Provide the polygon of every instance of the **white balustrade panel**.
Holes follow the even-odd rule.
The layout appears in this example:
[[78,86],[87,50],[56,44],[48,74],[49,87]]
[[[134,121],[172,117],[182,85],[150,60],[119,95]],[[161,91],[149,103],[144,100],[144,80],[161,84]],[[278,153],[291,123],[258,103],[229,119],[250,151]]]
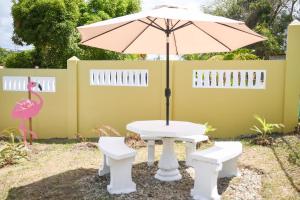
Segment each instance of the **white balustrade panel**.
[[91,70],[90,71],[90,85],[93,86],[121,86],[142,87],[147,87],[148,85],[149,79],[149,75],[148,70],[143,70],[119,69],[114,70],[104,69],[99,70],[97,69],[93,69]]
[[266,70],[193,70],[193,88],[222,88],[243,89],[266,89]]
[[[24,76],[3,76],[2,81],[3,92],[4,91],[17,91],[21,92],[28,91],[27,87],[28,81],[28,77]],[[39,83],[42,87],[42,91],[40,91],[38,87],[33,88],[33,91],[40,92],[56,92],[56,78],[54,77],[31,77],[31,81],[33,81]]]

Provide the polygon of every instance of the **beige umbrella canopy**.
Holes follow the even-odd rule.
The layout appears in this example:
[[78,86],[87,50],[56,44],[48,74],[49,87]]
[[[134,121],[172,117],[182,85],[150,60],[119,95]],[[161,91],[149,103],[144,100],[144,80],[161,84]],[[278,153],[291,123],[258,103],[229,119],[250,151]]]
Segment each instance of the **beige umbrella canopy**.
[[144,11],[137,13],[107,20],[83,26],[78,27],[81,37],[81,44],[88,46],[100,48],[123,53],[152,54],[162,54],[166,53],[167,76],[167,80],[165,92],[166,100],[166,124],[169,125],[169,100],[171,93],[169,86],[169,54],[179,55],[195,53],[226,52],[230,51],[258,42],[265,40],[265,38],[248,28],[243,22],[190,10],[176,7],[167,6],[163,6],[156,9],[148,11]]

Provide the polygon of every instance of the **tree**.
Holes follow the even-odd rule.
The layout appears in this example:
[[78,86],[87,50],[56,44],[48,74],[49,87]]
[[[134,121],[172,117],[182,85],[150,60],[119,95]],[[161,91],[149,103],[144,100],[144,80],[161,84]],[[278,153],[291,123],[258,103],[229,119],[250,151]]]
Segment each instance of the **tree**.
[[34,51],[32,50],[28,50],[21,52],[17,52],[9,54],[6,60],[5,66],[8,68],[32,68],[34,65]]
[[259,33],[268,37],[268,40],[261,43],[255,44],[250,46],[250,48],[255,50],[255,54],[262,58],[268,59],[272,55],[283,54],[286,48],[287,27],[289,23],[294,19],[292,18],[297,18],[297,11],[296,9],[299,3],[297,0],[253,0],[249,1],[239,0],[220,0],[218,5],[214,8],[209,11],[210,13],[238,20],[245,21],[246,25]]
[[10,51],[2,48],[0,48],[0,64],[1,66],[5,65],[6,60],[8,56],[9,55],[13,52]]
[[79,41],[79,35],[76,29],[77,26],[118,16],[135,12],[140,9],[140,0],[91,0],[87,2],[83,0],[13,0],[12,12],[14,23],[14,31],[13,40],[16,44],[23,45],[33,45],[35,48],[34,61],[33,66],[37,65],[41,67],[58,68],[65,67],[67,59],[74,55],[82,59],[124,59],[128,57],[115,53],[77,45]]
[[259,57],[255,55],[253,50],[247,49],[238,49],[238,50],[231,52],[219,53],[215,53],[197,54],[192,54],[183,56],[184,59],[187,60],[255,60],[259,59]]
[[[112,18],[134,13],[141,9],[140,4],[140,0],[91,0],[87,3],[80,6],[80,12],[81,14],[77,26],[88,24]],[[76,56],[81,59],[92,60],[116,60],[131,59],[135,59],[142,58],[142,55],[127,55],[105,50],[80,45],[80,51]]]
[[74,41],[75,29],[77,21],[80,16],[78,5],[79,0],[21,0],[17,1],[13,1],[12,12],[14,23],[14,30],[13,41],[18,44],[22,45],[25,44],[30,45],[31,43],[35,47],[38,59],[37,59],[35,64],[44,67],[62,67],[66,57],[68,54],[71,46]]

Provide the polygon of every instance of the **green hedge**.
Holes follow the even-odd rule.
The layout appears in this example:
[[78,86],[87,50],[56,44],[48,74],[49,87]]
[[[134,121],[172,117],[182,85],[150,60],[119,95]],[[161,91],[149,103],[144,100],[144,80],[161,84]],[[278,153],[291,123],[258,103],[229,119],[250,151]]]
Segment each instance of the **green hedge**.
[[6,59],[6,61],[5,66],[8,68],[32,68],[34,67],[34,63],[33,52],[32,50],[27,50],[22,52],[10,54]]

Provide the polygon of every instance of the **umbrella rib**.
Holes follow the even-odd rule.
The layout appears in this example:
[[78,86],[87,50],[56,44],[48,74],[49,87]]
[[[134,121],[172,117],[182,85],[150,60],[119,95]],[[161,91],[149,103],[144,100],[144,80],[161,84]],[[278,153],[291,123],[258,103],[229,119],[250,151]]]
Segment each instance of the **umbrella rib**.
[[[175,32],[173,32],[173,37],[176,51],[176,52],[178,56],[177,40],[176,42]],[[173,26],[172,21],[171,22],[172,27],[175,27],[176,25],[180,20],[178,20],[176,24]]]
[[265,39],[265,37],[251,33],[237,28],[233,27],[229,25],[217,22],[215,23],[229,28],[230,28],[243,32],[254,36],[259,37],[263,39]]
[[[181,20],[179,20],[173,25],[172,25],[171,29],[172,31],[175,27]],[[172,21],[171,22],[172,24]]]
[[138,38],[139,37],[145,32],[157,18],[156,17],[153,21],[153,22],[152,22],[145,27],[131,42],[122,50],[122,54],[123,53],[135,42]]
[[146,17],[150,22],[154,24],[162,30],[164,30],[163,27],[162,27],[158,24],[154,21],[158,18],[156,18],[153,20],[152,21],[150,17]]
[[[165,32],[165,30],[160,27],[158,27],[152,24],[150,24],[144,21],[139,19],[138,21],[143,23],[147,25],[150,25],[152,27],[162,31]],[[150,21],[152,21],[151,19]]]
[[193,22],[191,21],[189,21],[181,25],[176,28],[173,29],[172,27],[171,31],[172,32],[185,27],[193,24]]
[[174,44],[175,44],[176,54],[179,55],[178,50],[177,43],[175,35],[175,32],[173,32]]
[[112,31],[120,28],[133,22],[135,21],[130,21],[117,27],[111,29],[95,36],[90,38],[86,40],[81,42],[81,44],[85,43],[86,42],[96,38]]
[[215,37],[210,34],[198,26],[194,23],[192,22],[193,25],[206,34],[212,38],[219,43],[225,47],[230,51],[233,49],[230,48],[222,42]]

